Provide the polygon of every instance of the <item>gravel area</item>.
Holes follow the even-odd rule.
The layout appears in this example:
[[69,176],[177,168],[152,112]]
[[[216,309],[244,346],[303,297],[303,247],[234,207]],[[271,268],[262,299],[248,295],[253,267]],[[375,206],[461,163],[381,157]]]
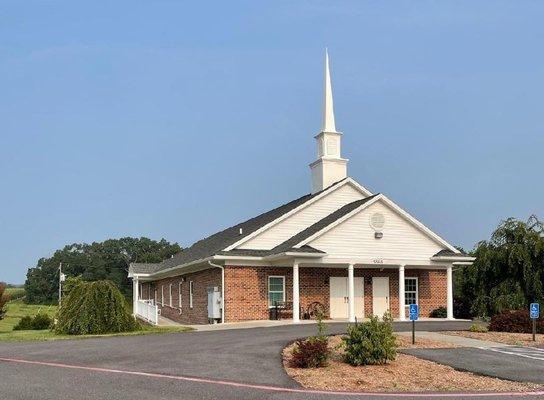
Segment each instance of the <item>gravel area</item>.
[[510,345],[536,347],[544,347],[544,334],[537,334],[535,343],[532,340],[532,334],[501,332],[481,332],[459,331],[446,331],[440,333],[448,335],[459,336],[475,339],[490,341]]
[[[513,382],[454,370],[453,368],[405,354],[398,354],[396,360],[385,365],[354,367],[342,361],[343,350],[340,345],[341,341],[340,336],[332,336],[330,342],[330,347],[332,351],[332,359],[327,367],[311,369],[290,368],[289,363],[293,344],[284,349],[283,354],[284,367],[287,373],[304,387],[315,389],[358,391],[463,391],[527,391],[536,389],[540,386],[536,384]],[[450,344],[421,339],[412,347],[410,338],[397,336],[399,347],[406,348],[445,348],[456,347]]]

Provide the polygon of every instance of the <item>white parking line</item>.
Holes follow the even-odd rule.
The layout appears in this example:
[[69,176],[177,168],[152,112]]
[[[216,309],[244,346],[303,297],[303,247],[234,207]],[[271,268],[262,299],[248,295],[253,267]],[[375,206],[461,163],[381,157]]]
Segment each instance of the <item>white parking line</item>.
[[544,361],[544,350],[535,348],[511,347],[478,347],[483,350],[487,350],[500,353],[533,359],[541,361]]

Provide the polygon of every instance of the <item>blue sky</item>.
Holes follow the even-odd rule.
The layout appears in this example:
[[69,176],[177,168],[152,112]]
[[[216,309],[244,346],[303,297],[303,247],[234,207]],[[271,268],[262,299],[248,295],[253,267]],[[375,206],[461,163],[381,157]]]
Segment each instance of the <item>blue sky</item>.
[[224,2],[138,1],[95,2],[21,1],[0,1],[0,280],[23,283],[27,268],[67,243],[100,241],[110,237],[141,236],[178,241],[182,246],[310,191],[309,163],[316,157],[313,135],[319,131],[322,88],[323,50],[327,45],[330,51],[337,126],[344,133],[343,152],[349,160],[349,174],[372,191],[384,193],[452,243],[469,249],[487,237],[500,220],[511,216],[525,219],[532,213],[544,216],[543,156],[544,56],[542,49],[544,3],[533,1],[486,2],[460,1],[381,2],[375,1]]

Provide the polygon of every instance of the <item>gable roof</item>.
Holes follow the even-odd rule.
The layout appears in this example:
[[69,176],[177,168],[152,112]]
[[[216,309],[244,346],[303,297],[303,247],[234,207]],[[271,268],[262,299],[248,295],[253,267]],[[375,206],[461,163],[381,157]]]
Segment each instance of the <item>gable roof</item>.
[[[319,192],[312,194],[308,194],[255,217],[226,229],[194,243],[194,244],[178,253],[172,257],[152,266],[147,266],[140,269],[140,264],[132,264],[133,268],[130,270],[134,273],[153,273],[206,258],[222,252],[228,247],[291,211],[320,195],[324,192],[347,180],[344,179]],[[298,248],[292,251],[300,251]]]
[[[301,242],[327,227],[333,223],[374,198],[380,194],[378,193],[371,196],[347,204],[323,218],[317,222],[280,244],[273,249],[274,253],[284,252],[292,248]],[[304,247],[311,247],[306,245]]]

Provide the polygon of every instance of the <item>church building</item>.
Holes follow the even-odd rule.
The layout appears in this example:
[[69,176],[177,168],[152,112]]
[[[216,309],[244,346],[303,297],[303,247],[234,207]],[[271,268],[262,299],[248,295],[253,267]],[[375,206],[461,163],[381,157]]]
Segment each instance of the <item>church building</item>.
[[348,160],[342,157],[342,134],[336,130],[328,56],[326,54],[322,129],[316,136],[317,158],[310,164],[312,192],[262,214],[221,231],[197,242],[170,258],[155,264],[132,263],[129,269],[129,277],[133,279],[134,314],[152,323],[158,323],[158,315],[182,324],[200,324],[259,320],[279,317],[297,322],[304,318],[312,318],[320,311],[328,318],[354,322],[372,315],[383,316],[387,311],[397,320],[407,320],[409,304],[419,304],[420,317],[429,317],[434,309],[446,307],[448,319],[453,319],[452,269],[457,266],[470,265],[475,259],[461,252],[383,194],[372,192],[347,175]]

